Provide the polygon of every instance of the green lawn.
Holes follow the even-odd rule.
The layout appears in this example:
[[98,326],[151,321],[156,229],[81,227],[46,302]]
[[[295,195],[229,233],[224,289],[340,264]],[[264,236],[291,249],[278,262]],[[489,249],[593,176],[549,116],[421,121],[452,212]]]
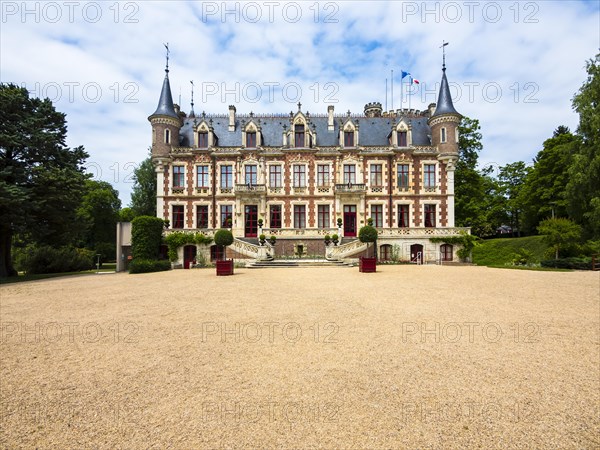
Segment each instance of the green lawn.
[[473,262],[478,265],[491,266],[503,266],[507,264],[511,264],[517,252],[522,248],[532,252],[533,256],[531,262],[539,264],[541,260],[546,259],[545,254],[547,247],[542,240],[543,236],[530,236],[519,238],[504,238],[485,240],[480,241],[480,245],[476,246],[473,250]]

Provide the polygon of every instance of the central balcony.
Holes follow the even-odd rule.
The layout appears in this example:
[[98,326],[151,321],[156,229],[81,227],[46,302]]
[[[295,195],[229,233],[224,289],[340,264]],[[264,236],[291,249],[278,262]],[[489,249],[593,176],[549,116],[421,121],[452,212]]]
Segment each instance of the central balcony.
[[263,184],[235,184],[235,194],[254,195],[261,195],[266,193],[266,186]]
[[335,184],[335,192],[341,194],[362,194],[366,193],[367,189],[366,184],[357,184],[348,183],[344,184]]

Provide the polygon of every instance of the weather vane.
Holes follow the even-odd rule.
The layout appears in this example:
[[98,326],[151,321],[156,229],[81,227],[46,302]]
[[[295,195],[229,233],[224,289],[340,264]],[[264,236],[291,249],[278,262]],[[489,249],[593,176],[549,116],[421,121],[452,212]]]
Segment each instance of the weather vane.
[[162,44],[165,46],[166,50],[166,71],[168,74],[169,70],[168,66],[169,64],[169,53],[170,53],[169,49],[169,45],[167,42],[166,44]]
[[193,80],[190,81],[191,85],[191,108],[193,112],[194,102],[194,84]]
[[450,43],[443,41],[442,45],[440,47],[443,51],[443,69],[445,69],[445,46],[446,46]]

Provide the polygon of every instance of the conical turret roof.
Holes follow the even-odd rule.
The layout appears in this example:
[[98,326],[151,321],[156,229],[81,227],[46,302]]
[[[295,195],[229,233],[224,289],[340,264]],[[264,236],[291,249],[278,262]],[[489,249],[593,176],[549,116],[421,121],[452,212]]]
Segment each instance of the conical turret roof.
[[168,74],[168,70],[166,70],[165,79],[164,79],[160,97],[156,111],[150,117],[158,115],[168,116],[176,118],[180,118],[179,117],[174,108],[172,96]]
[[446,75],[446,69],[444,66],[443,70],[443,74],[436,109],[432,117],[439,116],[445,114],[453,114],[460,115],[456,110],[453,105],[448,82]]

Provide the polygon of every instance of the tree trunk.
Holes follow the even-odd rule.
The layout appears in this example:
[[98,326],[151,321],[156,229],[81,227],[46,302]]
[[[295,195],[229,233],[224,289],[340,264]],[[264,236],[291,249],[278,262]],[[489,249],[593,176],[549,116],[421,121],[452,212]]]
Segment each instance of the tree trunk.
[[13,268],[12,263],[11,251],[12,241],[12,235],[13,233],[11,229],[7,227],[0,227],[0,277],[18,276],[17,271]]
[[557,247],[555,251],[555,260],[558,260],[559,258],[559,248]]

